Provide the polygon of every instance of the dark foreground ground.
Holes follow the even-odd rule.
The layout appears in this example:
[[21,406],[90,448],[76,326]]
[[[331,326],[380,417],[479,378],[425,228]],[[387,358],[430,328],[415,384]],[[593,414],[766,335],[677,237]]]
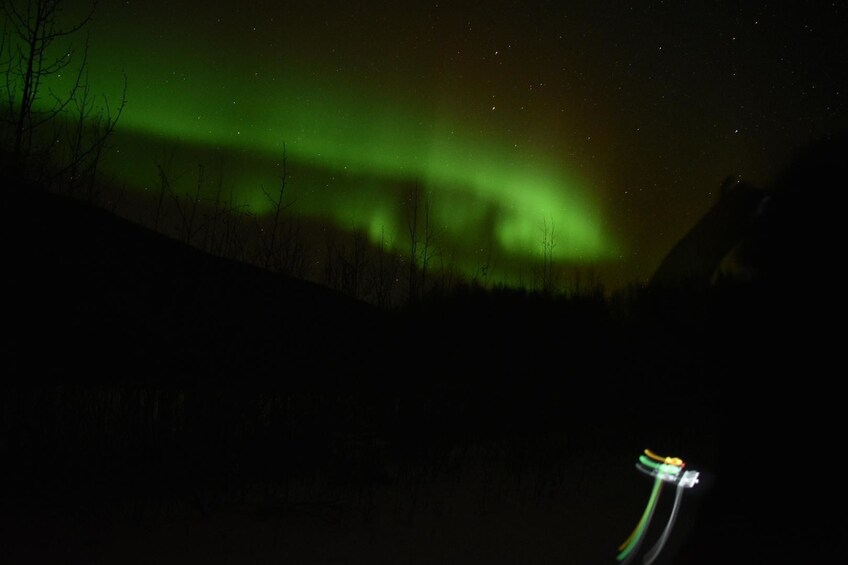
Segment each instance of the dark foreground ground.
[[[643,448],[681,457],[701,473],[701,483],[686,494],[669,544],[656,563],[834,563],[842,556],[837,454],[841,446],[841,396],[827,320],[834,306],[823,286],[731,285],[710,289],[639,289],[611,300],[596,296],[555,299],[514,292],[464,291],[404,312],[383,312],[318,287],[208,256],[75,203],[39,196],[37,201],[11,203],[3,212],[10,235],[5,241],[4,372],[0,413],[0,563],[434,563],[609,564],[643,512],[653,482],[634,468]],[[648,535],[649,548],[669,515],[673,490],[665,489]]]

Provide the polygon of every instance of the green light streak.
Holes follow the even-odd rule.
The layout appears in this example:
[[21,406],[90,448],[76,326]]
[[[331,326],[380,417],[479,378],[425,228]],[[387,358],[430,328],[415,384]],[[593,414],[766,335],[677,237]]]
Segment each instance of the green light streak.
[[650,521],[655,508],[663,481],[659,476],[655,480],[648,502],[642,516],[633,532],[627,540],[622,545],[621,550],[617,557],[617,561],[624,561],[639,545]]

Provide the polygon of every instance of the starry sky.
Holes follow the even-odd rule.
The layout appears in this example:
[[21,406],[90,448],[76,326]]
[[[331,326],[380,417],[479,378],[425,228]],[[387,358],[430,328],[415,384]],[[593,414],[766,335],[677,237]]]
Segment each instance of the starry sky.
[[285,143],[291,212],[406,249],[405,200],[414,186],[430,198],[438,247],[464,274],[474,274],[485,262],[507,280],[512,267],[539,258],[544,232],[553,229],[557,264],[590,268],[609,286],[646,279],[673,243],[708,209],[724,177],[737,173],[755,183],[767,183],[802,145],[822,135],[845,128],[848,78],[838,37],[848,28],[848,7],[844,2],[608,1],[369,2],[242,0],[101,0],[90,26],[89,60],[93,87],[114,101],[127,74],[127,104],[103,167],[134,191],[152,190],[157,178],[156,166],[170,150],[175,157],[174,178],[190,178],[199,163],[220,171],[224,182],[257,214],[270,211],[265,193],[278,185],[280,159]]

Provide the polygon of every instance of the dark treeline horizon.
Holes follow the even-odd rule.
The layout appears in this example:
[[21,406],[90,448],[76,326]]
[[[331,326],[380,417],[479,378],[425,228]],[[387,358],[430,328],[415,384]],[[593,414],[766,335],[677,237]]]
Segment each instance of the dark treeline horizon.
[[52,110],[34,107],[35,91],[20,85],[21,104],[8,97],[19,84],[37,84],[46,70],[28,71],[24,52],[0,51],[8,60],[0,137],[0,177],[4,235],[0,257],[6,282],[0,424],[0,563],[125,562],[172,558],[177,562],[211,560],[387,563],[610,563],[644,506],[651,484],[633,466],[643,449],[681,458],[702,472],[702,484],[689,492],[665,561],[686,563],[829,562],[841,554],[837,497],[804,479],[841,448],[844,423],[839,367],[841,302],[841,209],[836,198],[848,175],[844,132],[807,144],[772,182],[759,187],[730,175],[711,206],[649,270],[655,278],[611,284],[590,262],[576,266],[556,259],[556,226],[543,224],[537,252],[510,282],[494,274],[503,258],[484,248],[472,276],[459,270],[428,213],[433,203],[416,182],[399,182],[407,242],[395,247],[297,212],[297,177],[281,153],[277,185],[265,187],[261,216],[234,197],[225,162],[172,168],[168,157],[132,165],[151,170],[149,190],[136,193],[102,171],[102,158],[119,126],[124,99],[106,111],[80,81]]

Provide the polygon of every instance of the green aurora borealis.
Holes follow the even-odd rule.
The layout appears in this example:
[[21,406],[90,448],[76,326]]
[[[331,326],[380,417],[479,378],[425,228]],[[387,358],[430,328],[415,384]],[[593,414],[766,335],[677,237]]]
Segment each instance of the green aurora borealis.
[[[382,237],[402,253],[408,249],[403,188],[419,182],[421,194],[429,194],[439,245],[449,250],[462,273],[469,275],[480,268],[484,253],[504,260],[540,257],[544,226],[553,226],[559,240],[553,249],[555,259],[585,262],[610,258],[618,248],[605,227],[602,210],[591,193],[589,182],[569,173],[543,148],[535,148],[532,140],[544,137],[544,131],[527,124],[508,133],[489,116],[462,116],[462,109],[434,87],[432,101],[409,96],[322,68],[303,69],[296,63],[276,60],[245,66],[229,53],[212,65],[188,57],[180,60],[168,81],[157,80],[161,70],[141,61],[130,63],[133,84],[141,84],[144,94],[132,96],[120,124],[121,130],[164,142],[196,145],[228,154],[227,163],[247,154],[252,167],[223,172],[237,190],[238,198],[257,213],[269,212],[270,205],[261,188],[274,186],[284,142],[288,158],[288,190],[298,198],[291,212],[325,219],[346,230],[364,230],[376,245]],[[129,180],[156,178],[149,161],[147,175],[140,169]],[[124,175],[128,164],[122,159],[113,162],[112,172]],[[116,77],[116,72],[94,70],[98,76]],[[511,141],[520,135],[527,141],[519,145]],[[300,180],[302,170],[310,170],[309,178]]]
[[[269,86],[275,103],[264,102],[265,90],[239,92],[237,102],[216,91],[194,103],[193,89],[187,90],[185,99],[165,97],[168,105],[156,106],[157,96],[139,102],[120,124],[125,131],[222,149],[231,154],[247,152],[254,161],[278,162],[285,142],[292,176],[288,185],[300,195],[304,189],[311,191],[297,202],[302,213],[324,215],[352,229],[365,229],[375,238],[383,227],[396,235],[406,230],[396,213],[401,195],[391,196],[392,186],[419,182],[423,191],[432,192],[435,221],[449,236],[461,238],[463,233],[478,233],[487,213],[494,210],[493,228],[498,246],[509,253],[534,253],[538,245],[538,230],[544,219],[552,222],[570,244],[556,247],[560,258],[598,258],[609,255],[613,249],[587,191],[546,158],[508,146],[500,140],[472,134],[460,123],[453,125],[432,115],[362,92],[341,83],[318,88],[306,79],[291,79],[295,85],[279,87]],[[260,189],[272,182],[259,172],[239,178],[236,185],[242,197],[256,213],[268,212],[270,205]],[[361,205],[333,187],[356,180],[364,184],[358,188],[366,201]],[[324,179],[310,179],[305,187],[298,184],[298,167],[324,171]],[[272,175],[278,173],[272,164],[264,169]],[[386,192],[379,201],[370,200],[378,192]],[[186,116],[186,108],[192,108],[192,116]]]
[[[291,214],[331,224],[337,229],[366,232],[375,245],[382,239],[399,252],[408,251],[405,200],[414,185],[430,198],[438,248],[468,277],[490,260],[507,280],[509,266],[540,260],[545,230],[554,229],[553,258],[562,265],[585,265],[615,280],[645,278],[674,240],[710,205],[721,178],[734,171],[759,181],[767,179],[798,144],[840,123],[844,92],[828,59],[790,78],[774,72],[785,54],[799,46],[788,26],[795,15],[777,10],[712,8],[693,21],[687,8],[656,5],[620,13],[587,1],[565,6],[539,2],[523,5],[491,1],[482,8],[467,3],[372,3],[360,6],[331,2],[296,4],[285,2],[126,2],[103,0],[90,24],[89,59],[93,89],[117,101],[123,72],[128,80],[127,105],[104,163],[107,173],[136,192],[150,190],[157,182],[156,163],[173,150],[178,191],[190,192],[198,164],[219,173],[223,181],[254,214],[270,211],[265,192],[278,185],[279,163],[285,143]],[[819,87],[802,102],[773,95],[806,80],[817,80]],[[740,72],[749,79],[744,88],[731,88]],[[816,50],[831,36],[826,34],[805,47]],[[755,103],[771,90],[773,102],[759,106]],[[780,135],[766,126],[784,121]],[[737,50],[737,37],[747,43]]]

